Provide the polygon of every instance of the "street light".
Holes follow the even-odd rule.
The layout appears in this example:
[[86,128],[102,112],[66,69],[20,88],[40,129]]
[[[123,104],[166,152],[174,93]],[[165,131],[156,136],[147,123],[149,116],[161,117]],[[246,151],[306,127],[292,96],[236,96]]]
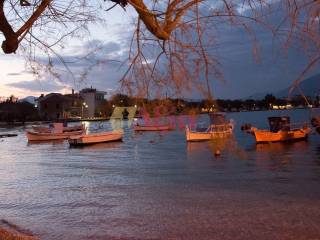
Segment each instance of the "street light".
[[83,102],[81,108],[82,106],[81,111],[82,109],[82,114],[81,115],[83,119],[84,112],[83,107],[88,108],[88,104],[87,106],[86,102]]

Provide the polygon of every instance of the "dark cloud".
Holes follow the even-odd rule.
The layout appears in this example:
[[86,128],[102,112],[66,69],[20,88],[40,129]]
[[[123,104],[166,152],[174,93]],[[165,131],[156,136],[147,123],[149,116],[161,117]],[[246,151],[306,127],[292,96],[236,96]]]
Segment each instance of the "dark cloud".
[[76,54],[61,54],[60,56],[54,55],[37,57],[36,60],[39,63],[46,65],[50,64],[56,68],[64,68],[65,70],[66,65],[71,68],[84,68],[95,64],[104,63],[120,63],[123,57],[121,51],[121,45],[117,43],[113,42],[109,42],[105,43],[98,40],[93,40],[82,44],[84,45],[73,46],[71,51]]
[[[225,82],[217,80],[212,81],[215,96],[219,98],[246,98],[258,92],[275,92],[280,89],[286,88],[292,84],[309,62],[307,55],[297,40],[293,40],[287,49],[282,45],[286,36],[275,34],[263,25],[249,23],[251,34],[249,34],[244,28],[231,26],[226,24],[222,24],[217,27],[217,36],[219,36],[219,47],[211,52],[219,59],[223,66]],[[265,20],[271,26],[277,26],[284,19],[285,15],[284,10],[279,8],[280,2],[275,1],[271,9]],[[319,65],[307,74],[306,78],[320,71]],[[254,46],[256,46],[258,51],[254,55]],[[284,24],[282,27],[287,28]]]
[[11,76],[19,76],[23,73],[9,73],[6,75]]
[[21,74],[33,74],[34,72],[30,70],[25,70],[21,71]]
[[111,42],[103,42],[99,40],[91,40],[93,41],[89,41],[82,46],[81,45],[81,49],[82,47],[92,51],[95,51],[96,49],[101,50],[101,51],[97,51],[98,55],[102,51],[104,55],[105,54],[109,55],[113,53],[115,53],[121,50],[121,46],[119,43]]
[[33,72],[32,71],[24,70],[20,72],[14,72],[6,74],[9,76],[18,76],[26,74],[33,74]]
[[122,48],[120,44],[114,42],[104,43],[98,40],[88,42],[81,46],[73,47],[75,53],[78,53],[85,49],[89,50],[87,54],[64,55],[62,56],[64,64],[58,56],[44,57],[38,57],[37,62],[46,65],[49,61],[52,65],[55,76],[47,72],[41,72],[40,77],[41,81],[26,82],[10,84],[10,86],[32,90],[41,91],[60,91],[64,86],[71,89],[79,90],[86,87],[92,87],[100,90],[117,89],[119,85],[118,82],[124,73],[126,64],[122,65],[125,55],[121,50]]
[[61,91],[64,87],[64,85],[61,85],[61,84],[54,81],[44,81],[46,82],[40,81],[35,80],[33,81],[22,81],[14,83],[10,83],[6,85],[10,87],[11,87],[33,91],[44,92],[57,92]]

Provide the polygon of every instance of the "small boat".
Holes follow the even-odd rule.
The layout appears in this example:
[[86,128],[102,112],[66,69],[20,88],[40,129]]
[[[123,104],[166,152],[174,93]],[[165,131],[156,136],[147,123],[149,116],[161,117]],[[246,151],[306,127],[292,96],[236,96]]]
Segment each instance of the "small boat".
[[133,129],[136,131],[167,131],[174,130],[174,126],[168,124],[162,125],[141,125],[137,124],[133,126]]
[[204,129],[191,130],[187,124],[186,129],[186,140],[189,141],[204,141],[213,139],[218,138],[222,138],[227,137],[231,135],[233,131],[233,125],[231,124],[224,124],[220,125],[210,125],[208,128]]
[[317,117],[313,117],[311,120],[311,125],[315,128],[317,133],[320,134],[320,116],[315,116]]
[[[48,127],[38,126],[32,126],[32,129],[36,132],[50,133],[54,128],[60,128],[62,123],[53,123],[52,125]],[[63,132],[78,131],[83,130],[85,128],[83,124],[74,126],[67,127],[62,125],[62,130]]]
[[307,124],[302,124],[304,125],[299,126],[296,124],[290,124],[290,118],[287,116],[283,117],[269,117],[268,120],[269,120],[270,130],[260,130],[254,127],[251,128],[251,132],[255,137],[256,143],[271,142],[279,142],[290,141],[301,140],[306,139],[311,131]]
[[210,123],[209,127],[205,128],[199,128],[194,130],[190,129],[188,125],[186,127],[186,140],[189,141],[205,141],[218,138],[224,138],[230,136],[233,132],[234,124],[230,121],[226,121],[225,116],[224,114],[220,113],[212,113],[208,116],[210,116]]
[[0,138],[14,137],[18,136],[18,134],[14,134],[6,133],[4,134],[0,134]]
[[37,132],[28,130],[26,131],[26,135],[28,139],[28,141],[47,141],[52,140],[67,139],[72,136],[81,135],[85,132],[84,128],[83,130],[77,131],[64,132],[60,131],[44,132]]
[[88,145],[92,144],[109,142],[114,141],[118,141],[122,140],[123,136],[123,131],[119,130],[115,131],[111,131],[107,132],[97,133],[86,134],[78,136],[71,136],[68,141],[71,147],[72,146],[79,146]]

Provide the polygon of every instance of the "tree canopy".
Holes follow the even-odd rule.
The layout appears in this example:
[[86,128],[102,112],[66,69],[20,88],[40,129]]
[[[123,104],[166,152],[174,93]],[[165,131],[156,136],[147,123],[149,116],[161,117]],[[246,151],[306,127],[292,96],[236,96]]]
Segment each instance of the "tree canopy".
[[[254,0],[220,0],[216,1],[206,0],[111,0],[107,1],[67,0],[0,0],[0,31],[4,37],[1,47],[5,54],[15,53],[21,44],[30,53],[35,54],[30,49],[39,48],[48,54],[57,54],[55,48],[62,40],[71,36],[75,36],[78,32],[86,30],[89,23],[103,22],[109,11],[121,11],[132,8],[136,11],[137,19],[130,46],[127,62],[127,70],[120,80],[122,88],[132,95],[148,96],[151,89],[166,89],[158,92],[173,92],[177,94],[185,90],[197,89],[211,98],[211,89],[210,78],[222,78],[222,74],[219,61],[209,49],[216,44],[217,30],[221,24],[243,29],[251,37],[254,56],[259,53],[253,28],[254,24],[264,28],[282,41],[284,49],[299,41],[299,47],[304,49],[310,60],[309,64],[297,80],[297,84],[307,70],[319,61],[320,56],[319,25],[320,1],[316,0],[286,0],[282,1]],[[278,23],[271,23],[268,16],[280,10],[284,13]]]

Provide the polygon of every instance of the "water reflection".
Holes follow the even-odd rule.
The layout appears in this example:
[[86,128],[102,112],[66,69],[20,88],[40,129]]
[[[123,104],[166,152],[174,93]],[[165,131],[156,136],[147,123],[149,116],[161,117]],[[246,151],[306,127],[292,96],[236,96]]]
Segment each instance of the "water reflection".
[[209,141],[197,142],[187,142],[187,149],[188,155],[192,156],[196,156],[197,154],[201,154],[205,151],[207,155],[209,152],[211,156],[219,157],[221,156],[216,154],[217,150],[218,150],[222,153],[222,157],[226,154],[239,159],[247,159],[247,155],[243,148],[239,145],[237,140],[234,135],[232,135],[225,138],[219,138],[213,139]]
[[281,153],[287,152],[292,150],[301,152],[306,151],[308,144],[308,142],[306,141],[299,141],[295,142],[282,142],[268,143],[256,144],[255,147],[255,151],[263,153],[263,152],[272,153],[270,154],[275,153],[281,155]]
[[120,148],[123,143],[123,141],[113,141],[115,142],[111,142],[99,143],[82,146],[70,146],[70,148],[75,150],[76,151],[84,151],[82,152],[90,151],[94,151],[111,150],[115,150],[118,148]]
[[278,171],[280,170],[285,171],[289,171],[293,164],[298,164],[293,162],[303,156],[308,151],[308,141],[299,141],[297,142],[283,142],[271,143],[257,144],[255,145],[257,166],[268,169],[274,171]]
[[[71,149],[66,141],[54,141],[28,144],[22,128],[17,128],[18,137],[5,139],[0,145],[0,217],[28,229],[44,240],[130,239],[234,239],[239,232],[250,239],[258,239],[262,236],[276,236],[280,239],[314,239],[320,234],[316,227],[319,220],[320,188],[320,147],[318,135],[310,136],[310,142],[280,143],[256,145],[253,138],[235,129],[234,137],[204,142],[186,143],[184,131],[176,131],[156,133],[134,133],[130,128],[132,121],[111,120],[106,122],[86,122],[90,131],[109,130],[123,128],[125,134],[123,142],[104,143],[81,148]],[[231,118],[235,119],[239,126],[250,119],[255,126],[262,126],[270,112],[249,112],[247,113],[232,113]],[[298,114],[294,111],[292,115],[296,114],[300,123],[305,116],[304,112]],[[222,153],[221,157],[214,157],[214,152],[219,147]],[[255,229],[247,228],[257,223],[261,226]],[[207,121],[207,115],[199,121]]]
[[61,145],[65,143],[63,142],[67,141],[63,139],[59,139],[57,140],[53,140],[37,141],[27,141],[27,146],[38,145]]
[[317,158],[314,159],[316,160],[314,160],[317,165],[320,166],[320,144],[316,147],[315,152],[317,154]]
[[134,121],[134,119],[123,120],[121,119],[110,119],[110,123],[112,131],[113,130],[118,130],[126,128],[131,128],[132,125]]

